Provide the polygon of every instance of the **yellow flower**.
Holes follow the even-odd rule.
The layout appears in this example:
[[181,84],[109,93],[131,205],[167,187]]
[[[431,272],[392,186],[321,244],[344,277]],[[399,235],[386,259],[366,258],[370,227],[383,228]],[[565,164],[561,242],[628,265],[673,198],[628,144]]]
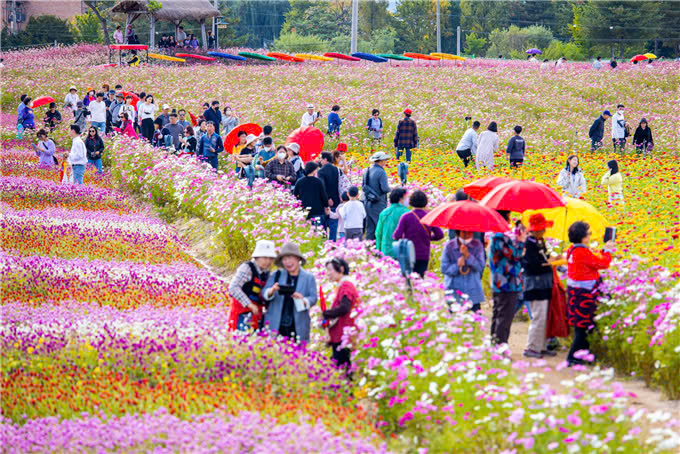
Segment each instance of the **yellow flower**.
[[27,351],[30,355],[31,354],[34,352],[34,348],[32,347],[28,347]]

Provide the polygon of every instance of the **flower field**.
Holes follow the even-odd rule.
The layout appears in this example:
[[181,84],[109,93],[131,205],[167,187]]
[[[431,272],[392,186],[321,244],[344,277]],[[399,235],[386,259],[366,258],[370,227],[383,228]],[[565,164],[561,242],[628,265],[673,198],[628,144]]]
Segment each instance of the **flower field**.
[[[0,443],[18,452],[145,452],[149,451],[288,452],[386,452],[523,453],[574,452],[671,453],[680,448],[680,423],[667,413],[648,413],[630,407],[633,396],[614,380],[612,369],[580,369],[558,389],[541,382],[553,370],[537,361],[541,372],[525,373],[529,363],[512,363],[506,351],[490,347],[485,318],[446,308],[441,280],[433,273],[415,283],[410,295],[392,260],[361,244],[329,245],[306,223],[304,212],[287,191],[257,181],[252,191],[230,173],[213,173],[191,158],[171,156],[140,143],[118,138],[107,142],[104,177],[87,172],[85,187],[59,186],[53,173],[39,168],[28,143],[4,137],[1,154],[2,258],[0,344],[3,350]],[[323,66],[275,67],[268,77],[278,80],[263,92],[253,82],[264,76],[248,67],[230,67],[226,75],[206,66],[167,71],[159,67],[111,70],[70,68],[95,57],[96,46],[71,53],[61,50],[58,58],[36,56],[22,67],[19,54],[8,54],[6,70],[32,77],[2,79],[3,99],[26,90],[57,96],[71,83],[84,87],[105,82],[148,90],[152,79],[157,100],[195,109],[203,92],[232,105],[244,121],[271,122],[280,140],[295,126],[305,102],[341,103],[349,111],[365,111],[377,103],[392,124],[405,104],[420,112],[422,150],[417,152],[410,179],[427,190],[434,205],[476,173],[463,171],[447,146],[463,131],[462,115],[497,120],[502,131],[533,118],[540,120],[526,135],[531,148],[524,177],[553,182],[567,152],[581,150],[589,184],[600,179],[606,155],[587,155],[582,133],[602,105],[618,101],[641,75],[625,70],[615,82],[598,77],[590,89],[580,66],[552,76],[529,74],[522,64],[475,62],[458,74],[444,74],[454,68],[381,68],[362,66],[344,82],[336,71]],[[671,120],[680,118],[671,67],[662,66],[644,81],[660,96],[646,97],[657,144],[655,159],[622,158],[627,178],[625,210],[605,208],[603,190],[594,186],[586,196],[621,226],[622,250],[607,278],[609,298],[602,303],[600,336],[593,342],[597,355],[623,372],[635,373],[676,399],[679,395],[680,303],[677,262],[679,133]],[[349,383],[330,361],[317,307],[313,308],[313,333],[309,346],[292,345],[263,335],[241,336],[225,331],[228,301],[226,282],[189,255],[186,242],[165,221],[186,218],[199,219],[211,228],[206,238],[212,265],[232,267],[248,256],[256,238],[272,238],[279,246],[290,239],[299,243],[326,295],[334,290],[325,278],[323,259],[337,254],[348,260],[362,300],[356,331],[346,339],[354,351],[355,379]],[[347,135],[358,163],[370,152],[363,141],[363,115],[347,112]],[[399,91],[405,80],[418,95]],[[540,91],[563,90],[560,96],[539,95]],[[305,76],[311,81],[307,87],[292,82]],[[68,146],[60,130],[58,145]],[[431,84],[433,71],[442,83]],[[57,69],[64,77],[48,77]]]

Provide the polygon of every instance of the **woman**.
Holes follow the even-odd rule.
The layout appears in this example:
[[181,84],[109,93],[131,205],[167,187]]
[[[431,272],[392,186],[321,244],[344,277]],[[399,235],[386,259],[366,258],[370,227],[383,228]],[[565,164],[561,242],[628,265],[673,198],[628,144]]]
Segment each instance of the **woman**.
[[288,154],[288,159],[293,165],[297,181],[298,181],[305,176],[304,171],[304,163],[299,155],[299,145],[296,143],[291,143],[285,146]]
[[393,241],[392,237],[402,216],[409,211],[407,206],[408,202],[406,189],[397,187],[392,190],[389,195],[390,206],[380,213],[375,233],[376,237],[376,247],[384,254],[393,258],[396,258],[393,248]]
[[297,244],[288,242],[282,247],[275,261],[275,265],[280,269],[270,276],[265,287],[264,298],[269,304],[265,317],[265,323],[271,331],[277,332],[279,335],[305,342],[309,341],[310,329],[310,321],[309,310],[317,301],[317,283],[315,277],[310,273],[301,268],[307,263]]
[[24,108],[22,112],[22,121],[21,123],[24,129],[35,129],[35,124],[34,113],[32,107],[33,105],[32,98],[26,97],[23,102],[24,102]]
[[195,131],[195,134],[197,141],[200,141],[202,137],[206,134],[207,134],[207,122],[203,119],[202,119],[198,121],[198,130]]
[[89,87],[85,96],[82,101],[84,106],[88,107],[90,103],[91,102],[96,100],[95,95],[95,91],[93,88]]
[[579,158],[575,155],[570,155],[567,160],[565,168],[561,170],[556,184],[561,187],[564,193],[574,198],[580,198],[586,191],[586,181],[583,174],[578,167],[579,163]]
[[608,203],[611,204],[620,199],[623,203],[622,182],[622,176],[619,170],[617,160],[610,160],[607,164],[609,169],[603,176],[601,180],[601,185],[607,185],[608,193]]
[[499,139],[497,133],[497,126],[496,122],[491,122],[486,131],[484,131],[479,135],[477,148],[475,157],[477,170],[484,166],[492,170],[494,166],[494,154],[498,151],[499,145]]
[[552,227],[554,221],[547,221],[543,215],[539,213],[531,216],[529,220],[528,235],[525,244],[525,250],[521,260],[524,276],[524,285],[523,300],[528,302],[531,315],[527,344],[523,356],[530,358],[541,358],[545,355],[555,356],[555,352],[547,350],[546,332],[549,304],[552,296],[553,282],[553,273],[551,264],[555,259],[549,258],[544,239],[544,235],[547,228]]
[[42,129],[37,132],[37,137],[39,141],[37,146],[33,145],[36,155],[40,158],[39,165],[41,167],[46,167],[53,168],[57,163],[55,156],[56,149],[55,144],[48,136],[47,132],[43,129]]
[[578,220],[569,227],[568,236],[572,245],[567,252],[568,272],[567,288],[568,302],[568,314],[569,324],[574,326],[574,338],[567,359],[570,366],[574,364],[584,364],[582,360],[575,357],[575,353],[582,350],[589,351],[587,336],[595,325],[594,320],[597,302],[600,295],[599,287],[601,282],[599,270],[608,268],[611,262],[615,244],[612,240],[608,241],[600,254],[595,254],[588,246],[591,240],[591,232],[588,224]]
[[410,196],[410,204],[413,210],[402,215],[392,237],[395,241],[404,238],[411,240],[413,242],[415,250],[415,257],[414,272],[423,277],[428,268],[430,255],[430,247],[431,241],[436,241],[441,240],[444,236],[443,231],[438,227],[430,227],[424,224],[420,221],[427,213],[426,209],[428,202],[427,196],[423,191],[417,190]]
[[328,127],[327,134],[332,137],[337,138],[340,136],[340,129],[342,122],[342,120],[339,115],[340,107],[339,105],[333,105],[331,112],[328,116]]
[[354,327],[354,318],[351,313],[358,307],[359,302],[359,294],[353,283],[348,279],[349,271],[349,265],[343,258],[333,257],[326,265],[326,272],[329,280],[339,285],[338,286],[331,308],[322,312],[322,316],[329,326],[330,345],[332,349],[332,357],[338,367],[346,367],[349,376],[349,370],[351,366],[350,357],[350,349],[346,347],[341,348],[343,334],[346,328],[350,328]]
[[198,39],[196,38],[195,34],[191,34],[190,45],[191,48],[195,50],[198,49],[199,45]]
[[119,113],[128,113],[128,119],[132,122],[134,127],[135,120],[136,116],[136,112],[135,108],[132,104],[133,99],[131,95],[127,95],[125,99],[125,104],[120,107]]
[[646,154],[652,151],[654,144],[652,136],[652,132],[648,125],[646,118],[642,118],[634,134],[633,139],[633,144],[635,147],[638,154],[642,153]]
[[45,115],[44,120],[45,126],[49,128],[50,132],[54,130],[62,120],[61,113],[57,109],[56,102],[52,102],[49,104],[49,108]]
[[167,48],[169,49],[173,49],[178,46],[173,35],[171,35],[168,37]]
[[87,137],[85,140],[85,148],[86,146],[88,164],[94,165],[100,174],[102,171],[102,153],[104,150],[104,144],[98,132],[98,128],[90,126]]
[[194,135],[194,131],[191,126],[187,126],[184,131],[184,137],[180,136],[179,140],[182,145],[182,149],[184,153],[195,154],[198,141]]
[[449,241],[443,251],[441,263],[441,271],[445,278],[445,283],[447,290],[452,291],[455,299],[461,304],[467,301],[472,302],[471,310],[476,312],[481,309],[481,304],[485,299],[482,284],[482,276],[485,266],[485,252],[483,244],[478,240],[474,238],[474,232],[464,231],[456,231],[456,237]]
[[164,137],[162,132],[163,126],[163,121],[160,117],[154,120],[154,132],[151,143],[155,148],[164,147],[165,143]]
[[147,95],[142,106],[138,106],[139,117],[141,120],[141,135],[150,142],[152,141],[154,133],[154,121],[158,107],[155,103],[152,95]]
[[223,138],[230,132],[237,126],[238,126],[239,122],[238,118],[233,115],[232,110],[228,105],[223,110],[224,114],[221,121],[223,130]]
[[118,132],[123,135],[129,136],[129,137],[137,139],[138,136],[134,129],[133,123],[129,117],[128,112],[123,112],[119,115],[120,121],[121,119],[121,124],[120,128],[113,128]]

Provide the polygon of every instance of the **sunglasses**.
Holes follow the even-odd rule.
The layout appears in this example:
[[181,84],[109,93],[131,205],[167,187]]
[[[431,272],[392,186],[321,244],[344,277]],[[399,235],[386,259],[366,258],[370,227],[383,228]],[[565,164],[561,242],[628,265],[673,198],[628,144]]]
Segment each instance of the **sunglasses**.
[[92,130],[89,130],[90,133],[96,133],[96,130],[90,129]]

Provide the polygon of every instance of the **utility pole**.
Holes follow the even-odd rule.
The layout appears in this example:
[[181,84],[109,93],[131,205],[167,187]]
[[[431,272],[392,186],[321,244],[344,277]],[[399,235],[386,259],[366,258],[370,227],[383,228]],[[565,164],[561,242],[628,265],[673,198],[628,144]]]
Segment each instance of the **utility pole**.
[[[213,37],[216,37],[217,31],[217,25],[215,17],[213,17],[212,20],[212,31]],[[214,0],[213,2],[214,8],[219,10],[218,4],[219,2],[219,0]]]
[[440,4],[440,0],[436,0],[436,24],[437,46],[437,52],[441,54],[441,25]]
[[459,26],[457,26],[457,55],[461,56],[461,27]]
[[351,49],[350,53],[357,53],[357,45],[358,23],[358,0],[353,0],[352,5],[352,14],[351,37]]

